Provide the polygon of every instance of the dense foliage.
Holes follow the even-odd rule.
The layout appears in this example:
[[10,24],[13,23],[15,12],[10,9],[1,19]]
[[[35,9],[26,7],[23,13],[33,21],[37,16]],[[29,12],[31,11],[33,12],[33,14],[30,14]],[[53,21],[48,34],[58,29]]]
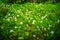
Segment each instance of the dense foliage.
[[[8,0],[5,0],[6,1],[2,0],[2,1],[0,1],[0,40],[58,40],[60,38],[60,3],[56,3],[56,4],[47,4],[46,2],[44,5],[43,3],[37,4],[37,3],[29,3],[29,2],[23,4],[17,4],[17,3],[14,3],[14,1],[17,2],[17,0],[16,1],[14,0],[12,3],[14,3],[14,4],[11,4],[11,5],[10,4],[4,4],[10,2]],[[21,0],[18,1],[19,3]],[[9,0],[12,1],[12,0]],[[4,1],[4,2],[3,2]]]
[[49,2],[53,3],[57,3],[60,2],[60,0],[1,0],[2,2],[6,4],[15,3],[20,3],[18,4],[29,2],[41,3]]

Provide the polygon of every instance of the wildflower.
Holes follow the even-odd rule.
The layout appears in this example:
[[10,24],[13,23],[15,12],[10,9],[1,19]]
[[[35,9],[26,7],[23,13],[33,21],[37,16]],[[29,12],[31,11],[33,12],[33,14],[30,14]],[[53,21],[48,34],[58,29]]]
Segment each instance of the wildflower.
[[32,24],[36,23],[35,22],[35,20],[33,20]]
[[48,16],[46,15],[41,17],[42,20],[46,18]]
[[20,22],[20,24],[23,24],[23,22]]
[[50,27],[53,25],[49,24],[49,28]]
[[33,37],[36,37],[36,35],[33,35]]
[[39,29],[39,26],[36,27]]
[[17,19],[18,18],[14,17],[14,20],[17,21]]
[[17,26],[14,27],[17,28]]
[[10,30],[11,34],[13,31],[14,30]]
[[46,28],[44,28],[44,31],[46,31]]
[[10,21],[10,18],[7,18],[7,21]]
[[16,16],[19,17],[19,15]]
[[40,30],[39,26],[37,26],[37,29]]
[[36,38],[39,39],[39,37]]
[[52,34],[54,34],[54,31],[49,32]]

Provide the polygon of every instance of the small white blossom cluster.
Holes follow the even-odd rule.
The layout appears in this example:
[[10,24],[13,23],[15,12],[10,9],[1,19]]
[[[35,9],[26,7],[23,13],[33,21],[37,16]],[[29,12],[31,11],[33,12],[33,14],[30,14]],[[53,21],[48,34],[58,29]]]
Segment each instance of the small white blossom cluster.
[[54,31],[49,32],[52,34],[54,34]]
[[20,22],[21,26],[23,23],[24,22]]
[[12,19],[8,18],[5,20],[9,21]]
[[17,21],[17,19],[18,18],[14,17],[14,21]]
[[47,17],[47,13],[46,15],[41,17],[42,20],[46,18]]
[[17,27],[18,26],[13,27],[16,29]]
[[17,15],[18,18],[20,15]]
[[32,24],[36,24],[34,23],[37,21],[33,20]]
[[33,35],[33,37],[36,37],[36,35]]
[[10,33],[15,32],[12,30],[10,30]]
[[39,26],[37,26],[37,29],[40,30]]

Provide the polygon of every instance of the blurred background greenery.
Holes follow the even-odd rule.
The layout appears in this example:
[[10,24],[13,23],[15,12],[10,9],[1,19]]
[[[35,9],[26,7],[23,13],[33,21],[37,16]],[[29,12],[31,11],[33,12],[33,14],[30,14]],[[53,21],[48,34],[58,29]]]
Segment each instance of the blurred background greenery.
[[60,0],[0,0],[0,40],[60,40]]

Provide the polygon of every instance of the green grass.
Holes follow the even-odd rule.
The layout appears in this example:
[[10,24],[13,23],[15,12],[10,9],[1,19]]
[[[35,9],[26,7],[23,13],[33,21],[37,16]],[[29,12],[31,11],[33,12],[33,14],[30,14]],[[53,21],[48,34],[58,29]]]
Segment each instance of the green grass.
[[[0,11],[0,28],[1,34],[0,32],[1,36],[4,36],[0,38],[2,39],[0,40],[4,39],[2,40],[44,40],[44,39],[48,40],[52,39],[50,40],[54,40],[55,36],[57,37],[55,34],[59,35],[60,31],[58,29],[60,29],[59,27],[60,25],[57,24],[59,24],[60,24],[60,15],[59,17],[60,13],[60,3],[54,4],[45,4],[39,3],[41,4],[31,3],[27,3],[23,4],[18,4],[6,5],[4,4],[0,6],[1,7],[3,8],[1,9],[2,11]],[[3,11],[4,10],[9,10],[7,11]],[[55,30],[56,27],[58,28],[56,29]],[[57,25],[59,26],[55,26]],[[5,13],[7,14],[4,14]]]

